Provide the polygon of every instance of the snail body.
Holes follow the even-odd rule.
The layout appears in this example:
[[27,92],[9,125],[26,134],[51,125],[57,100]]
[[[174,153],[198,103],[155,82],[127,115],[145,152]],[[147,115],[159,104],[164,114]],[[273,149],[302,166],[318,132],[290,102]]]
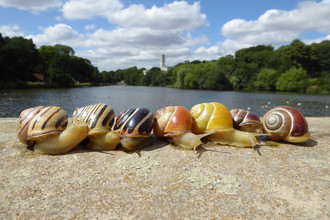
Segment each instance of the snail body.
[[192,134],[191,130],[193,122],[193,119],[188,109],[182,106],[169,106],[161,109],[156,112],[155,117],[154,133],[157,137],[161,137],[161,138],[165,137],[167,138],[176,145],[184,149],[195,150],[198,146],[202,144],[200,139],[209,134],[201,135]]
[[233,124],[233,120],[231,114],[227,108],[223,104],[216,102],[209,103],[203,103],[193,106],[191,110],[191,114],[194,119],[192,128],[192,132],[198,134],[209,132],[216,132],[206,137],[209,141],[220,144],[231,145],[237,147],[254,147],[257,141],[255,135],[255,134],[234,129]]
[[74,119],[72,124],[67,127],[68,123],[68,117],[66,113],[62,108],[55,106],[49,106],[47,107],[39,106],[34,108],[30,108],[22,111],[19,117],[19,123],[17,129],[17,135],[19,140],[23,143],[34,147],[34,152],[42,154],[58,154],[68,152],[77,145],[84,139],[87,137],[88,127],[86,124]]
[[122,138],[120,142],[123,148],[129,151],[135,150],[146,146],[151,144],[152,140],[150,134],[153,128],[154,122],[154,116],[152,112],[148,109],[144,108],[134,108],[130,109],[127,109],[118,114],[114,128],[115,132],[119,133]]
[[88,134],[88,138],[89,140],[88,145],[91,149],[100,150],[114,150],[119,143],[120,143],[121,137],[113,131],[111,130],[113,126],[115,118],[115,114],[113,109],[109,106],[105,104],[101,104],[90,105],[80,108],[74,112],[73,117],[77,117],[77,119],[82,121],[88,124],[89,131]]
[[283,140],[289,142],[295,143],[299,143],[304,142],[310,138],[310,134],[308,128],[308,124],[305,118],[301,112],[294,108],[289,106],[279,106],[270,110],[266,113],[262,119],[264,131],[267,133],[269,138],[273,140]]
[[263,127],[260,119],[257,115],[252,112],[242,109],[231,109],[230,112],[232,116],[233,120],[233,124],[234,128],[243,131],[257,133],[261,133]]

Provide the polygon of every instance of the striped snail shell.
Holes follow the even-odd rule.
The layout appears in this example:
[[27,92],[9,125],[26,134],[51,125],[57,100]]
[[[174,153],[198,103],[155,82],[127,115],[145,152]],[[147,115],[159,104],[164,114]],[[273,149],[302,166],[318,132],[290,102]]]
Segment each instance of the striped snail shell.
[[250,111],[248,111],[244,109],[231,109],[230,112],[233,118],[233,122],[234,128],[243,131],[260,133],[262,132],[262,124],[259,117],[254,113]]
[[191,111],[190,111],[194,119],[192,128],[192,132],[198,134],[208,132],[215,131],[215,133],[208,136],[207,135],[207,139],[215,143],[235,146],[238,147],[254,147],[257,141],[254,134],[242,131],[235,130],[233,126],[233,120],[230,112],[227,107],[220,103],[216,102],[212,102],[210,103],[204,103],[198,104],[192,107]]
[[62,108],[55,106],[43,107],[45,106],[38,106],[36,107],[27,109],[21,112],[19,119],[19,124],[17,128],[17,132],[18,138],[23,144],[34,143],[31,141],[37,141],[41,140],[47,136],[50,135],[58,134],[62,132],[66,129],[68,122],[68,116],[66,112]]
[[168,106],[157,111],[155,115],[155,123],[153,133],[158,137],[167,137],[172,142],[176,145],[182,147],[180,148],[194,150],[202,143],[200,139],[205,136],[209,135],[208,133],[203,135],[196,135],[191,132],[192,125],[193,119],[189,110],[182,106]]
[[26,109],[20,115],[17,130],[18,139],[24,143],[34,147],[35,152],[43,154],[57,154],[64,153],[70,150],[80,143],[87,136],[88,128],[86,124],[75,120],[71,125],[67,127],[68,123],[68,115],[62,108],[55,106],[47,106],[49,107],[38,106],[38,107]]
[[121,143],[122,147],[128,150],[134,150],[145,146],[151,144],[150,134],[153,128],[154,122],[154,116],[152,112],[148,109],[144,108],[131,108],[123,111],[118,115],[114,128],[116,132],[120,133],[122,138]]
[[88,124],[89,128],[89,135],[94,135],[108,132],[113,127],[115,116],[114,110],[109,106],[108,105],[99,103],[99,104],[84,106],[86,107],[79,108],[77,112],[76,110],[73,115],[74,118],[76,113],[77,115],[77,119],[82,121]]
[[289,106],[278,106],[268,111],[264,116],[262,120],[265,132],[270,135],[268,137],[273,140],[282,140],[294,143],[300,143],[305,141],[309,139],[310,135],[308,128],[308,124],[305,118],[301,112],[294,108]]
[[88,124],[89,131],[88,136],[89,141],[88,145],[91,149],[98,150],[114,150],[120,142],[121,137],[112,130],[115,118],[115,112],[110,106],[105,104],[100,103],[98,104],[85,106],[80,108],[73,113],[73,117],[75,117],[79,120],[84,122]]

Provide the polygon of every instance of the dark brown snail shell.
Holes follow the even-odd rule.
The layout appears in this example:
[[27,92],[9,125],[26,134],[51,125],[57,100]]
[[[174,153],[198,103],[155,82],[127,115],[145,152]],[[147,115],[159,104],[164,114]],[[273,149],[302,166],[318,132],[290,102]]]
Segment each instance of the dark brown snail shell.
[[233,118],[233,124],[234,128],[240,130],[250,132],[254,132],[258,133],[262,132],[262,124],[260,118],[254,113],[250,111],[243,109],[231,109],[230,112]]
[[118,115],[114,128],[117,132],[121,134],[122,138],[121,143],[122,147],[129,151],[144,147],[152,143],[150,136],[150,134],[153,128],[154,122],[154,116],[152,112],[148,109],[144,108],[135,108],[133,109],[127,109],[123,111]]
[[295,143],[300,143],[305,141],[309,139],[310,135],[308,128],[308,124],[305,118],[301,112],[294,108],[289,106],[278,106],[268,111],[264,116],[262,120],[265,133],[269,134],[269,138],[273,140],[282,140]]
[[127,109],[123,111],[118,115],[114,129],[118,131],[119,131],[120,134],[130,136],[149,136],[153,128],[154,120],[154,116],[152,112],[148,109],[144,108],[136,108],[132,109]]

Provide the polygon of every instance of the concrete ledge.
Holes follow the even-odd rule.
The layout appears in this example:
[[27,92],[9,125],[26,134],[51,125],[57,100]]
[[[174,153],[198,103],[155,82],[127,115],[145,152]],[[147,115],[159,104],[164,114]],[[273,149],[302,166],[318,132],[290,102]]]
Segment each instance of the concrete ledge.
[[198,153],[181,150],[162,140],[155,140],[154,144],[138,152],[128,153],[117,151],[106,153],[91,151],[79,148],[67,154],[54,156],[39,155],[25,148],[16,138],[16,118],[0,118],[0,219],[146,219],[267,219],[330,219],[330,168],[329,164],[330,118],[307,118],[312,136],[305,144],[296,145],[281,143],[279,147],[260,146],[259,152],[252,149],[243,149],[225,146],[215,146],[209,143],[198,149]]

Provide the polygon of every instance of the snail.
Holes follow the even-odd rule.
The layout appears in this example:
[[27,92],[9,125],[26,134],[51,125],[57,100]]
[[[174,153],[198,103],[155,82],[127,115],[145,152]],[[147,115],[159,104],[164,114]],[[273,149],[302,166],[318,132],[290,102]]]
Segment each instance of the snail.
[[21,112],[17,129],[17,135],[19,140],[23,143],[34,147],[34,152],[42,154],[58,154],[68,152],[87,137],[88,130],[88,126],[84,123],[74,118],[72,124],[67,127],[68,121],[68,115],[62,108],[55,106],[49,106],[47,107],[41,106],[27,109]]
[[233,120],[233,124],[234,128],[243,131],[257,133],[261,133],[262,131],[262,127],[263,127],[259,117],[255,114],[252,112],[242,109],[231,109],[230,112],[232,116]]
[[233,128],[233,120],[231,114],[227,108],[223,104],[216,102],[212,102],[210,103],[204,103],[198,104],[192,107],[191,112],[192,116],[194,119],[192,128],[192,132],[196,134],[200,134],[208,132],[216,131],[215,133],[210,135],[206,137],[209,141],[214,142],[220,144],[230,145],[238,147],[254,147],[257,141],[256,134],[237,130]]
[[118,134],[111,130],[113,126],[114,122],[115,116],[114,110],[109,106],[105,104],[99,103],[101,104],[90,105],[80,108],[74,112],[73,117],[77,116],[77,119],[87,123],[89,128],[88,137],[89,140],[88,145],[91,149],[108,151],[109,150],[115,150],[116,146],[120,143],[121,138]]
[[269,138],[273,140],[283,140],[289,142],[295,143],[299,143],[304,142],[310,138],[310,134],[308,130],[308,124],[305,118],[301,112],[294,108],[289,106],[279,106],[270,110],[266,113],[262,119],[264,130],[268,135]]
[[205,136],[209,135],[209,133],[201,135],[192,134],[191,130],[193,122],[193,119],[189,110],[182,106],[168,106],[157,111],[155,115],[155,123],[153,131],[157,137],[165,137],[167,138],[176,145],[184,149],[195,150],[198,146],[202,144],[201,139]]
[[118,116],[115,123],[114,130],[119,133],[122,139],[120,142],[123,148],[129,151],[135,150],[146,146],[152,143],[152,140],[150,134],[153,128],[154,122],[154,116],[152,112],[148,109],[144,108],[133,108],[131,109],[127,109],[121,112]]

